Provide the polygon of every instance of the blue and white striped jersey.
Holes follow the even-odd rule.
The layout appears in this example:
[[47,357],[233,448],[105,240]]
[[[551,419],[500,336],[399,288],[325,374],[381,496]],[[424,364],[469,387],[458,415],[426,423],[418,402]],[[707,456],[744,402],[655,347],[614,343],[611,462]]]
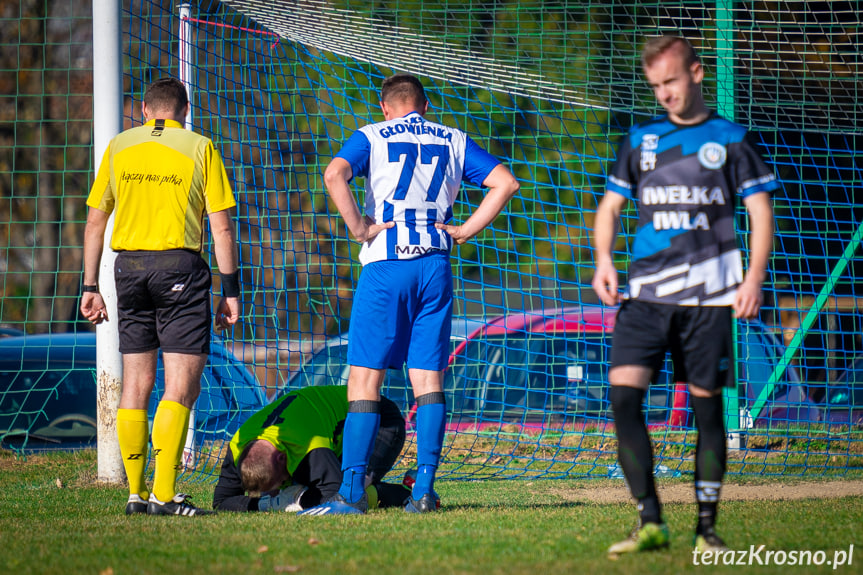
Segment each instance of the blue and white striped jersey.
[[763,161],[749,139],[745,128],[713,114],[707,120],[696,125],[678,126],[663,116],[632,128],[620,147],[617,161],[608,176],[607,191],[620,194],[636,202],[638,209],[638,225],[633,244],[626,297],[659,303],[680,305],[727,306],[733,303],[737,287],[743,280],[742,262],[736,236],[735,209],[737,198],[778,189],[778,184],[772,171]]
[[403,117],[364,126],[355,132],[337,155],[351,165],[353,178],[365,177],[365,213],[378,224],[393,221],[396,225],[363,244],[359,257],[362,265],[379,260],[411,259],[433,251],[450,251],[452,241],[448,234],[433,227],[436,222],[448,223],[453,217],[452,208],[463,180],[479,187],[499,161],[475,143],[461,130],[428,121],[415,111]]

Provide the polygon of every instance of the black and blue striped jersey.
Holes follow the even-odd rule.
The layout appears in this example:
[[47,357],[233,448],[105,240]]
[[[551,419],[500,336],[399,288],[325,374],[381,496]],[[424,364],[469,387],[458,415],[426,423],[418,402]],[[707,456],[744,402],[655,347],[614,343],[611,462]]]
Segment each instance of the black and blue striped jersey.
[[735,205],[738,197],[776,190],[778,183],[772,171],[760,157],[745,128],[722,118],[714,113],[702,123],[684,126],[673,124],[666,115],[633,127],[620,146],[616,163],[608,175],[607,192],[621,194],[637,203],[638,222],[633,244],[627,289],[624,297],[674,305],[728,306],[733,303],[737,287],[743,280],[743,267],[735,230]]

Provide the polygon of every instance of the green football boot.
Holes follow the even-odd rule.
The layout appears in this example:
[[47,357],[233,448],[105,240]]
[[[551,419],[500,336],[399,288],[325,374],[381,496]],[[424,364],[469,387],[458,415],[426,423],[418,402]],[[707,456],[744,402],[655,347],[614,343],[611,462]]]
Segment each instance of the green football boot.
[[724,553],[730,550],[725,543],[716,533],[712,526],[701,533],[696,535],[694,543],[694,547],[700,552]]
[[624,553],[631,553],[652,550],[669,547],[669,532],[666,524],[648,523],[636,527],[632,532],[629,537],[612,545],[608,550],[609,556],[615,557]]

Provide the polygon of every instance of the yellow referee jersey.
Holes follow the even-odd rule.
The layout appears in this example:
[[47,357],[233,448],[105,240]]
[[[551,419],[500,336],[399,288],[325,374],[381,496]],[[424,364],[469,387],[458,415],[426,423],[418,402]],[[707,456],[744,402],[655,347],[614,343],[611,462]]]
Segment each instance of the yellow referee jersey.
[[187,249],[201,252],[203,247],[203,219],[206,214],[228,209],[236,205],[222,160],[210,139],[186,129],[178,122],[171,120],[151,120],[144,125],[124,131],[112,139],[105,153],[86,205],[110,213],[116,209],[111,245],[114,250],[152,250]]

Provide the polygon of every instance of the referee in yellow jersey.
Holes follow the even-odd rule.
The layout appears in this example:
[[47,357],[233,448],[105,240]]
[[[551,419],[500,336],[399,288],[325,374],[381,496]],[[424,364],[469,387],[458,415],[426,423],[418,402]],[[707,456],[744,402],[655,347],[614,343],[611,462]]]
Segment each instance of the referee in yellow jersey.
[[[236,205],[222,160],[210,139],[182,128],[190,106],[184,85],[174,78],[156,80],[145,92],[142,107],[145,124],[120,133],[110,141],[87,201],[89,212],[85,230],[83,292],[80,311],[93,324],[109,320],[98,284],[104,236],[110,214],[116,214],[110,247],[118,253],[114,268],[118,303],[119,350],[123,357],[123,385],[116,426],[130,492],[126,513],[193,516],[214,513],[195,507],[184,494],[176,493],[176,481],[191,409],[199,394],[202,372],[209,354],[211,305],[210,300],[211,275],[208,263],[202,257],[204,215],[208,217],[224,295],[217,306],[215,322],[218,330],[235,324],[240,314],[236,240],[230,211]],[[166,387],[153,420],[152,438],[155,475],[151,493],[145,481],[149,429],[147,407],[155,384],[158,348],[162,348]]]

